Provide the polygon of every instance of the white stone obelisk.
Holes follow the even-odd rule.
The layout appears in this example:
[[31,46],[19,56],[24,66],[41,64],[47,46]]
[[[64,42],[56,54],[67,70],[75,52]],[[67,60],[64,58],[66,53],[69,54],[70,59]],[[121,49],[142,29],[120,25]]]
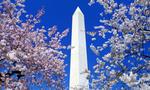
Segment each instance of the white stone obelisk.
[[86,42],[85,29],[85,25],[84,16],[82,12],[78,6],[77,8],[73,15],[72,24],[72,38],[71,45],[73,48],[71,50],[71,56],[70,73],[70,90],[80,90],[80,89],[84,90],[88,90],[89,86],[89,80],[87,78],[88,73],[87,72],[88,68],[87,57]]

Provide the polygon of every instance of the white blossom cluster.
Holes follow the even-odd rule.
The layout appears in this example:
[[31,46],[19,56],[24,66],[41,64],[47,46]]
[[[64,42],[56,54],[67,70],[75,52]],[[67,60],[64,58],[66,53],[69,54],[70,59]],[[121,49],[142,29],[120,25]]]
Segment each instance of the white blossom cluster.
[[36,23],[40,23],[40,17],[44,14],[44,10],[40,10],[35,16],[31,15],[26,15],[25,20],[20,19],[26,12],[24,9],[25,5],[24,4],[25,0],[2,0],[0,3],[0,65],[0,69],[4,71],[0,73],[0,87],[2,87],[6,89],[7,90],[26,90],[29,88],[29,84],[34,84],[38,86],[39,86],[43,83],[41,82],[46,82],[47,86],[53,88],[57,90],[61,90],[65,87],[63,85],[64,83],[65,71],[64,69],[66,65],[64,63],[64,59],[66,56],[62,51],[62,49],[66,49],[66,46],[62,45],[61,42],[63,38],[67,35],[68,31],[68,29],[64,30],[62,33],[58,32],[56,26],[53,27],[48,29],[48,30],[44,28],[45,27],[39,28],[35,27]]
[[[149,90],[150,86],[150,79],[149,75],[150,65],[149,59],[150,61],[150,54],[149,50],[150,46],[150,11],[149,7],[150,5],[150,1],[148,0],[134,0],[129,4],[128,5],[121,3],[123,4],[118,4],[118,2],[114,0],[91,0],[90,4],[92,4],[96,2],[103,6],[105,10],[100,15],[104,17],[108,16],[111,17],[106,19],[104,18],[100,20],[101,25],[100,26],[96,26],[95,29],[99,29],[99,31],[94,33],[98,33],[102,40],[103,39],[107,41],[102,44],[104,45],[94,45],[94,42],[92,42],[91,49],[94,53],[98,56],[97,63],[94,67],[97,77],[93,79],[93,82],[92,87],[96,90],[100,90],[102,89],[107,90],[111,89],[113,85],[117,84],[118,82],[122,82],[126,84],[129,87],[134,90]],[[122,87],[122,89],[126,89],[126,87]],[[97,39],[96,38],[95,42],[99,40]],[[104,52],[107,54],[103,55],[103,53]],[[102,55],[98,55],[99,52]],[[143,79],[145,77],[148,79]],[[148,46],[144,46],[147,45],[148,43]],[[148,54],[144,53],[147,52]]]

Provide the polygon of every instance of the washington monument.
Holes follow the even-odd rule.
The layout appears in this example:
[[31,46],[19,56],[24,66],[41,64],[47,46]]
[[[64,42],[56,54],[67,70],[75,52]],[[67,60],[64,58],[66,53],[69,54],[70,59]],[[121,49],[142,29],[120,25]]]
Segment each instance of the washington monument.
[[73,47],[75,47],[71,49],[71,56],[70,73],[70,90],[89,90],[89,80],[87,78],[88,72],[87,74],[88,70],[87,53],[86,46],[86,42],[85,29],[85,25],[84,16],[82,12],[78,6],[77,8],[73,15],[72,20],[72,29],[71,46]]

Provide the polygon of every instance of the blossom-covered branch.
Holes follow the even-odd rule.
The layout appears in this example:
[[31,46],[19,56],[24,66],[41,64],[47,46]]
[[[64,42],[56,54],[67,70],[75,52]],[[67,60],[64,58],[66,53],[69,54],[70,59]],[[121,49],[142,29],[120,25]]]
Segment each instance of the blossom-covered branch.
[[44,27],[40,28],[35,27],[36,23],[40,23],[40,17],[44,14],[44,10],[43,9],[38,12],[35,16],[26,14],[26,20],[22,20],[20,19],[26,12],[24,9],[25,5],[24,4],[25,0],[16,0],[13,2],[10,0],[3,0],[0,4],[0,68],[3,72],[0,72],[0,84],[2,88],[14,90],[26,90],[29,88],[29,84],[34,84],[38,86],[39,86],[43,83],[46,83],[47,87],[58,90],[62,90],[64,88],[63,85],[65,75],[65,71],[64,69],[66,65],[64,63],[64,59],[66,56],[62,51],[66,46],[61,45],[61,40],[66,36],[69,30],[67,29],[62,32],[63,33],[58,32],[56,26],[52,27],[53,28],[45,29]]
[[[93,80],[93,86],[96,90],[96,88],[104,89],[108,89],[112,88],[112,86],[120,82],[124,83],[129,87],[132,89],[143,88],[150,89],[149,82],[150,82],[148,78],[149,78],[150,74],[149,72],[150,68],[150,50],[149,52],[150,46],[149,48],[150,40],[150,12],[149,8],[150,4],[149,0],[134,0],[129,4],[128,5],[124,4],[119,4],[114,0],[91,0],[90,5],[96,2],[103,6],[104,10],[100,15],[103,17],[109,16],[111,18],[105,19],[105,18],[100,20],[101,25],[100,26],[96,26],[95,29],[99,29],[98,33],[101,38],[106,40],[107,41],[102,44],[104,45],[94,46],[94,42],[91,45],[91,49],[96,54],[100,52],[103,53],[103,51],[107,52],[107,54],[103,55],[105,56],[99,55],[97,59],[97,64],[94,66],[95,72],[98,76],[97,78]],[[93,41],[98,41],[99,40],[95,40]],[[121,87],[124,88],[128,88],[126,87]],[[96,34],[95,37],[97,37]]]

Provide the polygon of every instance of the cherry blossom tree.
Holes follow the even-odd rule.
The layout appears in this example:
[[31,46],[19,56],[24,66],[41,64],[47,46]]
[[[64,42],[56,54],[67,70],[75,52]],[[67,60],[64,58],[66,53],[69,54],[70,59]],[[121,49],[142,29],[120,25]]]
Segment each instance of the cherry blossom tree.
[[[124,89],[122,90],[129,88],[133,90],[149,90],[150,88],[150,16],[150,1],[148,0],[134,0],[129,4],[118,4],[117,1],[113,0],[90,0],[92,1],[88,4],[91,5],[94,3],[98,3],[103,6],[104,10],[104,12],[100,13],[101,17],[104,17],[100,20],[100,24],[99,26],[95,26],[96,31],[87,33],[91,35],[93,41],[90,47],[93,52],[98,56],[97,59],[97,63],[94,67],[95,72],[96,76],[92,81],[92,87],[96,90],[108,90],[112,88],[115,84],[121,83],[122,85],[119,90]],[[100,35],[100,39],[106,41],[101,45],[93,45],[98,43],[94,43],[96,42],[101,42],[95,38],[99,37]],[[106,17],[108,18],[103,18]]]
[[[35,16],[26,14],[26,12],[24,9],[25,5],[24,4],[25,0],[2,0],[0,3],[0,87],[5,89],[8,90],[28,90],[30,86],[31,85],[40,86],[44,84],[45,84],[50,88],[56,90],[60,90],[64,89],[63,83],[64,84],[65,71],[64,69],[66,65],[64,63],[64,58],[67,56],[61,51],[67,47],[63,45],[62,46],[61,42],[63,38],[67,35],[68,31],[68,29],[64,30],[62,33],[57,31],[57,30],[56,26],[52,27],[53,28],[45,29],[44,27],[40,28],[37,27],[36,24],[40,23],[40,17],[44,14],[44,10],[43,9],[39,10],[39,11]],[[21,17],[25,17],[25,20],[22,20]]]

